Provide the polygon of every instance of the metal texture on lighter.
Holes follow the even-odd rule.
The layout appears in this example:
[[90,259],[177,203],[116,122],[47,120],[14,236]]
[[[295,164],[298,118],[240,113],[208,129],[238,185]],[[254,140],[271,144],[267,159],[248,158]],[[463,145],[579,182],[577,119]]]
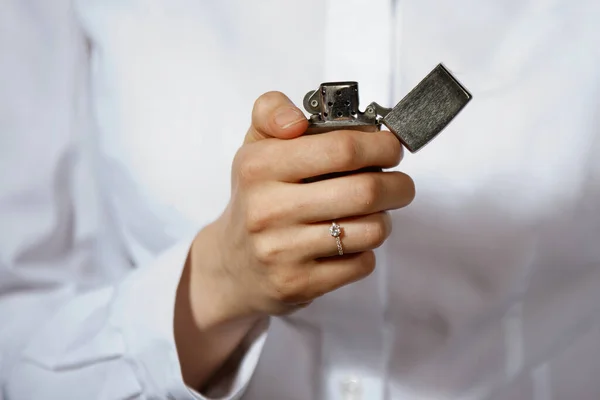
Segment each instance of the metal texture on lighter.
[[359,103],[358,82],[331,82],[321,84],[318,90],[309,91],[304,98],[304,107],[311,115],[308,133],[313,134],[342,129],[357,129],[365,131],[378,131],[383,123],[410,152],[416,153],[432,140],[453,120],[473,97],[443,64],[439,64],[392,109],[383,107],[375,102],[370,103],[362,113],[358,108]]

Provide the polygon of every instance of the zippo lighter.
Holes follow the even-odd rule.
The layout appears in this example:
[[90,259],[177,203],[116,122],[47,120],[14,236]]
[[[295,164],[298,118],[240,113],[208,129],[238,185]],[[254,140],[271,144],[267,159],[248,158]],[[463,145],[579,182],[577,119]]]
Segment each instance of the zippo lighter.
[[356,129],[364,131],[378,131],[383,123],[411,153],[415,153],[437,136],[467,104],[471,100],[472,96],[443,65],[439,64],[411,91],[392,109],[382,107],[374,102],[368,105],[363,113],[358,110],[359,100],[357,82],[334,82],[321,84],[318,90],[307,93],[304,99],[304,107],[311,114],[309,127],[307,133],[313,134],[342,129]]

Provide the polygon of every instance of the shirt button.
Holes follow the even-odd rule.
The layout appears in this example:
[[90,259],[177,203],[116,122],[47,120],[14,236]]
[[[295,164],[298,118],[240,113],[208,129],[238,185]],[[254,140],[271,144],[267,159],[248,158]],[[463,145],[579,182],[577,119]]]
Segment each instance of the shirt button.
[[341,392],[343,400],[362,400],[362,387],[361,383],[359,379],[355,377],[348,377],[341,382]]

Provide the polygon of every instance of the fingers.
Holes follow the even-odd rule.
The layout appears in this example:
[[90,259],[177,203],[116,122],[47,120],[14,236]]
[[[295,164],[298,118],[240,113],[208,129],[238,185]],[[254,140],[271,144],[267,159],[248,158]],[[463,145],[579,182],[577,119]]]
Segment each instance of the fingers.
[[[380,246],[391,233],[391,217],[384,211],[403,207],[411,202],[414,196],[414,184],[411,178],[399,172],[360,173],[307,184],[301,183],[305,179],[332,173],[353,171],[368,167],[395,167],[402,159],[403,149],[396,137],[389,132],[336,131],[317,135],[304,135],[309,124],[303,113],[281,92],[268,92],[256,101],[252,114],[252,123],[245,138],[245,143],[236,154],[232,167],[232,200],[225,215],[224,225],[231,231],[227,234],[245,245],[224,252],[229,260],[223,264],[233,266],[241,265],[232,276],[240,276],[241,281],[262,282],[257,291],[257,309],[271,313],[293,309],[335,289],[363,278],[372,272],[375,266],[374,249]],[[339,257],[336,239],[330,235],[329,229],[332,219],[342,226],[341,241],[345,254]]]
[[[255,258],[265,265],[305,266],[321,258],[338,256],[336,240],[331,235],[329,229],[332,223],[325,222],[316,224],[305,225],[283,228],[259,235],[250,244]],[[345,255],[372,250],[382,245],[389,236],[392,229],[390,216],[385,211],[371,215],[357,218],[352,218],[336,221],[342,229],[341,240]]]
[[252,123],[245,137],[245,143],[251,143],[263,139],[269,138],[290,139],[302,135],[306,130],[308,126],[308,122],[302,111],[294,105],[290,99],[282,93],[278,92],[268,92],[259,97],[256,101],[252,113]]
[[362,173],[306,184],[277,184],[268,189],[251,194],[247,200],[248,209],[253,211],[248,217],[250,226],[247,227],[253,231],[260,231],[270,226],[288,226],[292,224],[306,224],[372,214],[377,212],[398,209],[409,205],[415,197],[415,188],[413,180],[405,173],[394,172]]
[[329,224],[325,223],[296,227],[292,229],[284,229],[275,234],[267,235],[254,244],[255,256],[268,266],[265,276],[271,298],[284,304],[303,304],[340,287],[359,280],[370,274],[375,269],[375,257],[372,250],[382,244],[391,232],[391,221],[388,213],[378,213],[369,216],[338,221],[342,229],[342,239],[345,255],[338,256],[336,241],[329,233]]
[[398,165],[402,158],[403,149],[400,143],[394,135],[387,131],[375,132],[366,132],[347,130],[340,130],[323,134],[303,136],[290,141],[274,141],[265,143],[258,149],[253,149],[254,164],[263,166],[256,170],[255,179],[269,179],[290,182],[299,182],[304,179],[331,173],[351,171],[366,167],[378,166],[384,168],[390,168]]
[[279,270],[273,273],[270,279],[272,297],[285,304],[304,304],[348,284],[355,282],[368,276],[375,269],[375,256],[372,250],[345,256],[329,258],[315,261],[302,269]]
[[301,222],[308,223],[335,220],[346,217],[367,215],[378,212],[402,208],[408,205],[415,199],[415,185],[411,177],[401,172],[392,171],[391,172],[363,173],[350,175],[328,180],[303,185],[295,185],[293,197],[297,208],[301,208],[304,212],[298,216]]
[[336,257],[324,259],[317,261],[311,270],[310,279],[311,286],[306,291],[315,298],[349,284],[363,279],[369,275],[374,271],[376,264],[375,255],[373,251],[364,251],[366,252],[351,254],[348,256]]
[[[341,234],[340,238],[344,254],[352,254],[376,249],[382,245],[391,233],[392,227],[391,218],[387,212],[380,212],[359,218],[346,219],[335,221],[341,228]],[[303,226],[298,230],[296,241],[299,245],[299,253],[308,260],[334,256],[339,255],[335,238],[331,236],[329,229],[332,223],[318,223],[309,225]]]

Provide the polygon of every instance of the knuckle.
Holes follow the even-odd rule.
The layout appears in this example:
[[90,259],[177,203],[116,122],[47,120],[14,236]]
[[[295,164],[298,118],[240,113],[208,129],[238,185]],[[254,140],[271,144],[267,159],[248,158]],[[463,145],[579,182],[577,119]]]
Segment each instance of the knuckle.
[[367,251],[362,253],[360,259],[359,266],[360,270],[359,272],[361,277],[363,278],[369,275],[374,271],[376,266],[376,262],[375,255],[373,251]]
[[406,201],[406,205],[409,205],[414,199],[416,195],[416,189],[414,180],[409,175],[401,173],[402,174],[403,182],[403,186],[405,194]]
[[257,98],[253,106],[252,113],[252,125],[256,131],[262,132],[267,129],[268,121],[270,116],[278,106],[280,104],[282,104],[287,97],[283,93],[275,91],[271,91],[263,94]]
[[252,182],[262,175],[266,168],[267,168],[264,157],[259,157],[255,152],[247,150],[240,150],[236,155],[234,161],[234,168],[237,174],[238,179],[242,182]]
[[255,104],[261,105],[270,104],[276,103],[281,101],[283,99],[287,99],[286,95],[280,91],[268,91],[261,95],[257,100]]
[[378,248],[384,243],[388,236],[388,230],[384,221],[382,219],[377,221],[366,224],[365,228],[364,237],[367,244],[370,248]]
[[374,253],[371,249],[370,251],[365,251],[357,255],[357,256],[352,262],[351,271],[344,281],[337,284],[336,288],[356,282],[361,280],[367,277],[375,270],[376,266],[375,257]]
[[358,144],[353,135],[342,135],[344,134],[331,137],[330,148],[328,153],[331,161],[335,168],[343,170],[347,170],[354,169],[358,163],[359,149]]
[[253,117],[257,118],[274,109],[276,105],[287,99],[286,95],[279,91],[270,91],[263,94],[256,99],[253,106],[253,111],[252,113]]
[[377,178],[371,174],[361,174],[356,176],[356,180],[353,186],[352,196],[355,203],[361,211],[369,211],[373,208],[378,199],[380,191],[380,184]]
[[272,102],[277,100],[281,98],[281,96],[285,96],[281,92],[277,91],[268,91],[259,96],[255,101],[254,105],[254,109],[255,111],[259,111],[265,107],[267,105],[272,104]]
[[232,169],[234,170],[238,170],[240,165],[242,165],[249,156],[248,146],[241,146],[236,152],[233,159],[232,164]]
[[246,230],[251,233],[255,233],[262,232],[270,226],[272,221],[272,217],[271,213],[266,205],[257,200],[252,200],[257,196],[251,196],[247,201],[245,217]]
[[291,303],[304,302],[308,300],[306,295],[307,285],[306,275],[293,270],[291,271],[284,269],[275,274],[272,278],[273,292],[273,297],[277,300],[284,303]]
[[254,257],[262,264],[266,264],[267,265],[275,263],[282,251],[278,244],[278,242],[267,236],[261,236],[256,238],[252,241]]
[[387,137],[388,137],[388,143],[386,143],[386,147],[391,153],[393,161],[390,167],[397,166],[402,160],[404,156],[404,148],[398,139],[390,133]]

